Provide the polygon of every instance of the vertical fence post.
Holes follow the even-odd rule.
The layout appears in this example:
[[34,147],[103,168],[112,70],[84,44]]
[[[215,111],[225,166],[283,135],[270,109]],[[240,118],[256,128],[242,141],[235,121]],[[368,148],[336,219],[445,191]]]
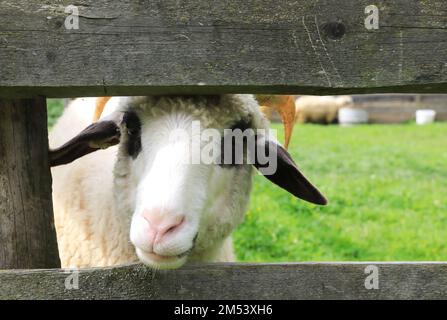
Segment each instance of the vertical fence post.
[[60,264],[53,215],[51,193],[51,176],[48,161],[48,138],[46,100],[43,96],[30,99],[0,99],[0,269],[58,268]]

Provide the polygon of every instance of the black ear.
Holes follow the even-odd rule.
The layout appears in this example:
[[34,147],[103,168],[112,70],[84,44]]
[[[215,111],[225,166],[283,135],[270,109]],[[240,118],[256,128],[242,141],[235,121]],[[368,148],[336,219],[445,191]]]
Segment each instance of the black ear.
[[117,112],[101,120],[90,125],[82,131],[76,136],[60,147],[49,151],[50,166],[57,166],[69,163],[83,156],[98,150],[107,148],[111,146],[119,143],[121,134],[120,133],[120,124],[123,117],[122,113]]
[[257,148],[265,148],[265,153],[268,157],[270,159],[276,158],[276,170],[268,173],[263,173],[267,165],[264,160],[262,164],[257,156],[255,156],[254,165],[267,179],[299,198],[318,205],[327,205],[327,200],[320,192],[300,171],[288,152],[281,146],[275,142],[269,140],[259,139],[257,141]]

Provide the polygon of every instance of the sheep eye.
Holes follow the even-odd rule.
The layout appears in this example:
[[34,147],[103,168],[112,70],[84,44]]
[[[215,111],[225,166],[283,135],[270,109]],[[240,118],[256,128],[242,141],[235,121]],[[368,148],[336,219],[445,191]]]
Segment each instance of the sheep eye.
[[131,134],[136,134],[140,132],[141,126],[139,118],[135,113],[131,112],[126,112],[124,116],[123,120],[126,125],[128,133]]
[[128,132],[127,151],[130,156],[135,159],[138,155],[141,150],[141,123],[139,118],[137,114],[133,112],[126,112],[124,116],[123,120],[126,125],[127,131]]
[[231,126],[231,130],[241,129],[239,130],[244,131],[251,128],[252,126],[251,122],[243,119],[235,123]]
[[129,128],[127,128],[127,132],[129,136],[131,135],[135,135],[139,133],[137,130]]

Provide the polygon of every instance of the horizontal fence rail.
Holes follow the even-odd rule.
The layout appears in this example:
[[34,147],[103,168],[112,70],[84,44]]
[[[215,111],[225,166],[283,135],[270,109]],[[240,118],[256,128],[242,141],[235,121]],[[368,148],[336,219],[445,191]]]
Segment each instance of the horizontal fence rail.
[[47,270],[8,270],[0,271],[0,299],[447,299],[447,263],[395,263],[363,262],[361,263],[303,263],[281,264],[208,264],[188,265],[178,270],[162,271],[154,271],[140,264],[128,265],[119,267],[72,270],[53,269]]
[[439,93],[447,91],[447,3],[443,0],[422,1],[418,0],[346,0],[342,1],[324,0],[246,0],[209,1],[205,0],[123,1],[96,0],[60,1],[34,0],[2,0],[0,6],[0,96],[23,97],[42,95],[49,97],[200,93],[288,93],[321,94],[394,92],[412,92]]

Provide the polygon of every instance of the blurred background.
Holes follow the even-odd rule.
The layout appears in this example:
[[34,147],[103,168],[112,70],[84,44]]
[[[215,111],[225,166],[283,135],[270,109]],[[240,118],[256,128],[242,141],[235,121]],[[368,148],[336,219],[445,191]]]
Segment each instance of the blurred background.
[[[447,260],[447,121],[447,99],[447,95],[369,95],[349,96],[339,100],[335,97],[306,97],[295,96],[296,106],[295,124],[289,146],[289,151],[302,170],[330,201],[327,207],[318,207],[298,200],[261,177],[256,176],[249,210],[244,222],[233,234],[238,260],[254,262],[315,261],[358,261]],[[48,121],[50,129],[62,112],[66,101],[59,99],[48,99]],[[278,129],[278,139],[285,140],[280,115],[272,109],[265,112],[272,121],[272,128]]]

